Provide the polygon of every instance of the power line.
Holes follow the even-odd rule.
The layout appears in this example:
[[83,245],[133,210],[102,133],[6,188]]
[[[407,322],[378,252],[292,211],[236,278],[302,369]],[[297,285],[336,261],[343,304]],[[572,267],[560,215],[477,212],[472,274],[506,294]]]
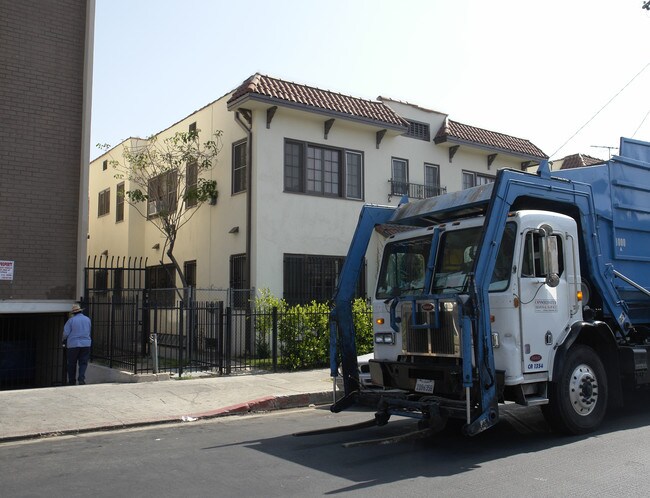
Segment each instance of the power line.
[[[631,138],[634,138],[636,134],[642,126],[650,113],[650,110],[649,110],[635,131]],[[650,5],[650,0],[648,1],[648,5]]]
[[[578,134],[584,128],[594,119],[621,93],[639,76],[646,70],[650,63],[648,63],[626,84],[603,106],[585,123],[567,140],[550,156],[552,158]],[[647,1],[650,3],[650,0]]]

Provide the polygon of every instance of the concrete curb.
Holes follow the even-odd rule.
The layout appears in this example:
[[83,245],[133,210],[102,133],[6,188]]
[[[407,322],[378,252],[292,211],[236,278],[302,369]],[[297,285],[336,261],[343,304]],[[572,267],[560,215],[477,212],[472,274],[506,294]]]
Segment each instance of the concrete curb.
[[196,420],[255,413],[261,413],[286,409],[306,407],[313,405],[326,405],[332,402],[332,391],[324,391],[313,393],[304,393],[288,395],[266,396],[243,403],[229,406],[210,411],[180,416],[166,417],[121,424],[114,424],[84,428],[0,437],[0,444],[10,442],[39,439],[69,435],[75,435],[93,432],[99,432],[166,424],[198,421]]
[[324,392],[262,397],[251,401],[221,408],[211,411],[193,414],[189,417],[198,418],[212,418],[231,415],[239,415],[249,413],[265,412],[286,409],[304,407],[312,405],[324,405],[332,402],[332,393],[328,391]]

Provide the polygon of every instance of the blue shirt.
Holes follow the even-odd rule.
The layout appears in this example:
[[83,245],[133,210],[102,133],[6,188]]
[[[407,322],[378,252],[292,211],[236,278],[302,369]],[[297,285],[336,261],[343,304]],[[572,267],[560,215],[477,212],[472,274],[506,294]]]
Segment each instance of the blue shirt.
[[82,347],[91,347],[91,320],[81,312],[75,314],[68,320],[64,326],[63,340],[67,342],[67,348]]

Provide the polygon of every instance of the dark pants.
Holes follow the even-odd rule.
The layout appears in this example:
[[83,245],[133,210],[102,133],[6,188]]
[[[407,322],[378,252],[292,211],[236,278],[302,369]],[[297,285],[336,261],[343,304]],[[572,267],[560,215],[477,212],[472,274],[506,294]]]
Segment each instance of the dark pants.
[[75,347],[71,348],[67,348],[67,359],[68,381],[69,385],[76,385],[77,363],[79,367],[78,376],[79,385],[85,384],[85,374],[90,356],[90,347]]

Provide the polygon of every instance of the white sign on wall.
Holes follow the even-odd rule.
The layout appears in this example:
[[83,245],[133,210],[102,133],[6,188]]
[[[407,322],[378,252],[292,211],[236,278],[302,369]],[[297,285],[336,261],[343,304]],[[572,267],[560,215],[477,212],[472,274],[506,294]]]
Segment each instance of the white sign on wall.
[[14,261],[0,261],[0,281],[4,280],[5,281],[13,281],[14,275]]

